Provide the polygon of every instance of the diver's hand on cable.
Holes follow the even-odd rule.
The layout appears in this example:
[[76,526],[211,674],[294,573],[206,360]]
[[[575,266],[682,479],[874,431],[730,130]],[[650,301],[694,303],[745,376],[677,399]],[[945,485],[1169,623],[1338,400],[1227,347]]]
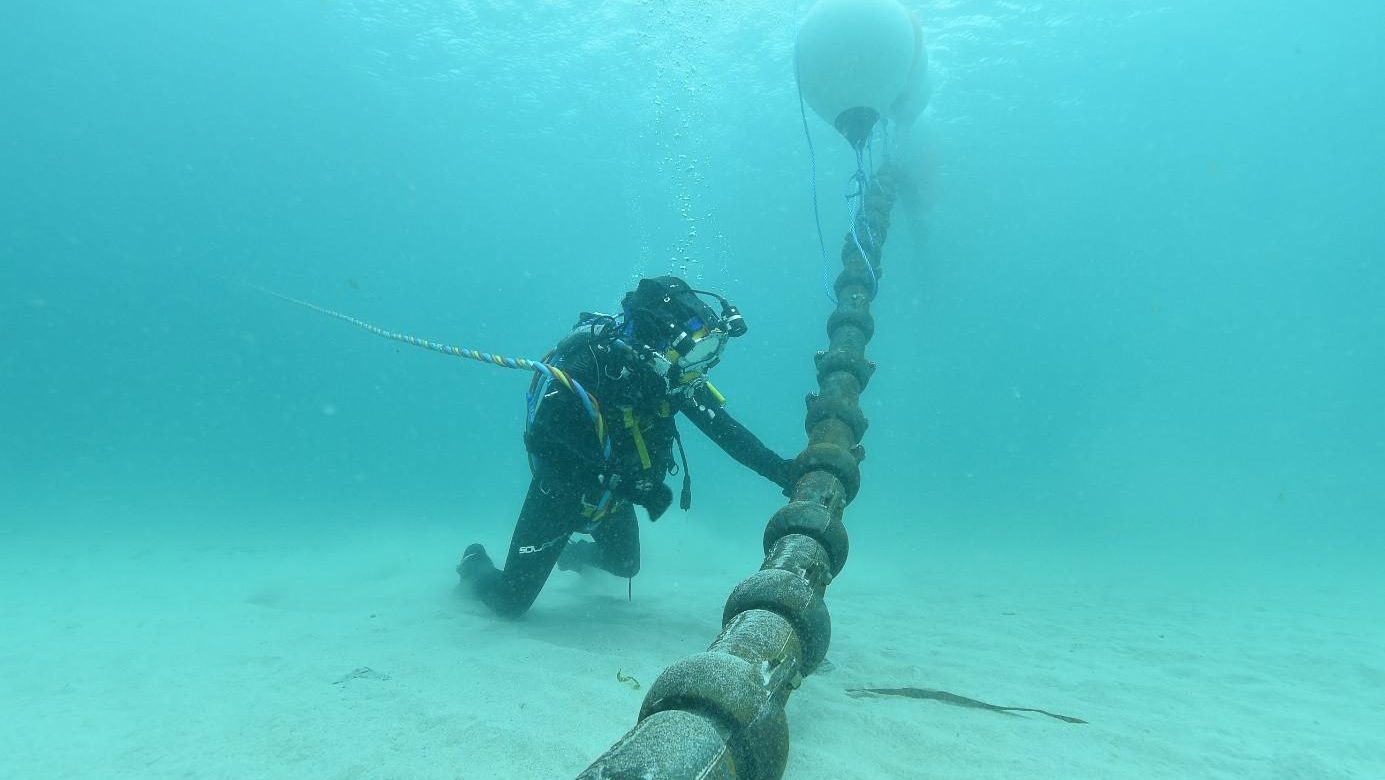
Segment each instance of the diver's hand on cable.
[[633,503],[643,506],[647,511],[651,521],[657,521],[667,510],[672,503],[673,497],[671,489],[660,480],[656,480],[645,477],[641,477],[628,481],[622,482],[621,488],[622,495]]
[[793,459],[779,458],[779,463],[768,476],[770,480],[780,487],[783,495],[789,497],[797,480],[797,475],[794,469],[794,463]]
[[[801,476],[805,473],[798,465],[797,461],[793,459],[781,459],[779,467],[766,476],[781,487],[784,497],[792,497],[793,490]],[[859,444],[851,447],[848,451],[858,464],[865,459],[866,453],[864,446]]]

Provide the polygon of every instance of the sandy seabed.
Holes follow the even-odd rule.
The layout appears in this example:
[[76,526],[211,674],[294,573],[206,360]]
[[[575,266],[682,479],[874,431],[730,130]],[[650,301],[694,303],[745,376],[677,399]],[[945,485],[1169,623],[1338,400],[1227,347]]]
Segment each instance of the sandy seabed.
[[[759,563],[753,548],[738,557],[715,551],[695,523],[665,523],[646,535],[645,567],[628,602],[625,582],[599,573],[556,573],[535,608],[520,621],[496,621],[457,589],[452,569],[465,536],[455,528],[395,523],[324,535],[302,531],[197,533],[172,526],[135,534],[73,529],[16,534],[0,553],[0,591],[6,614],[0,669],[6,727],[0,730],[0,778],[562,778],[576,775],[632,725],[643,693],[616,679],[618,671],[648,685],[666,665],[709,644],[728,588]],[[847,570],[828,594],[835,627],[828,669],[808,679],[787,706],[792,743],[786,777],[796,780],[835,778],[1385,778],[1385,625],[1380,580],[1327,571],[1205,576],[1069,557],[933,550],[928,555],[876,555],[858,545]],[[938,689],[1004,706],[1040,708],[1084,719],[1087,725],[897,697],[855,698],[847,688],[906,686]]]

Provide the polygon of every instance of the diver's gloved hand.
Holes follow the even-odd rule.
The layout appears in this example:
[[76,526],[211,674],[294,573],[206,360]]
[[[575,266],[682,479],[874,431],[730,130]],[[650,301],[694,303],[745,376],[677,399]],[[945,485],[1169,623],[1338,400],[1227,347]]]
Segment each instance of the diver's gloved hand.
[[778,466],[768,475],[771,480],[780,487],[783,495],[789,496],[797,480],[797,475],[794,469],[794,461],[790,459],[780,458]]
[[671,504],[673,499],[672,490],[661,481],[642,477],[631,481],[622,483],[620,492],[622,496],[634,503],[644,507],[648,513],[651,521],[655,521],[665,513]]
[[662,481],[653,483],[649,490],[645,491],[638,502],[646,509],[651,521],[656,521],[665,513],[672,503],[673,497],[672,490]]

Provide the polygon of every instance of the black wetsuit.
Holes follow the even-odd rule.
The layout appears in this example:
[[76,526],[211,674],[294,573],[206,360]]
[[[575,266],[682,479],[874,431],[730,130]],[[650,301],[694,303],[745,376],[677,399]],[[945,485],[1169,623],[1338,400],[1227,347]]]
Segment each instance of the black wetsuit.
[[[593,424],[576,395],[556,383],[536,383],[536,405],[525,438],[533,476],[509,546],[503,572],[487,562],[469,579],[478,596],[500,615],[515,616],[527,610],[539,593],[573,533],[590,533],[596,544],[585,544],[581,562],[623,577],[633,577],[640,569],[639,531],[633,505],[643,505],[655,520],[668,506],[672,498],[663,478],[679,469],[672,453],[678,434],[673,418],[680,412],[735,459],[783,488],[789,480],[790,462],[773,452],[723,410],[715,393],[706,386],[669,392],[661,378],[632,354],[601,338],[595,325],[566,338],[547,361],[564,369],[599,401],[611,444],[610,458],[605,457]],[[609,491],[605,510],[597,509]]]

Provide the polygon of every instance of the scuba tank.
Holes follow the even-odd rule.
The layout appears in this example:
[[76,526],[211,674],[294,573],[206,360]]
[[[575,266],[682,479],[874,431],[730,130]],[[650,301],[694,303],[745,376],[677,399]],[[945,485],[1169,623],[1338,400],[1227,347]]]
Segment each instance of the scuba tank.
[[[569,333],[551,350],[542,359],[544,363],[564,369],[582,349],[594,348],[597,343],[614,340],[616,319],[610,315],[583,311]],[[535,373],[526,394],[526,409],[525,440],[529,440],[540,406],[547,397],[554,395],[556,391],[552,388],[553,380],[551,376]]]

